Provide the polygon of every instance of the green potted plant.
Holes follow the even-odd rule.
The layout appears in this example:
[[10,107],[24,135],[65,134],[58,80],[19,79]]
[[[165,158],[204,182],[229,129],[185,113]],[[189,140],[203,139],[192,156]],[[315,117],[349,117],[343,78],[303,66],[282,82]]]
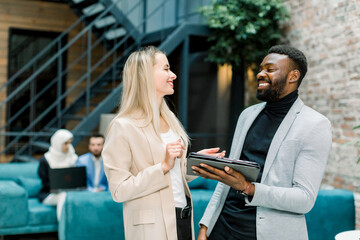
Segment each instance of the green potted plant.
[[288,12],[282,0],[213,0],[210,5],[201,7],[200,11],[207,21],[208,27],[212,30],[208,40],[213,43],[208,52],[208,61],[220,64],[230,64],[232,68],[231,104],[234,108],[229,111],[233,114],[230,117],[230,125],[232,129],[235,126],[236,120],[241,110],[244,106],[244,82],[246,69],[254,63],[258,66],[262,58],[266,55],[266,51],[273,45],[278,44],[282,36],[281,23],[288,19]]

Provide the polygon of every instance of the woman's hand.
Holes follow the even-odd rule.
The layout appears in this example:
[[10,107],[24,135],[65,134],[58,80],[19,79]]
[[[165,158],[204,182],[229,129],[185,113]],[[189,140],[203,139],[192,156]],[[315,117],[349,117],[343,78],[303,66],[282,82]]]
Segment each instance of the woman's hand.
[[197,239],[198,240],[207,240],[207,234],[206,236],[207,227],[203,225],[201,225]]
[[181,139],[178,140],[178,141],[171,143],[167,144],[166,147],[166,154],[165,158],[162,162],[161,164],[164,175],[165,174],[171,169],[174,167],[176,157],[177,158],[181,158],[183,153],[183,150],[185,150],[185,146],[181,143]]
[[222,152],[217,152],[221,149],[218,147],[217,147],[215,148],[204,149],[197,152],[197,153],[211,155],[219,157],[224,157],[226,152],[224,149]]

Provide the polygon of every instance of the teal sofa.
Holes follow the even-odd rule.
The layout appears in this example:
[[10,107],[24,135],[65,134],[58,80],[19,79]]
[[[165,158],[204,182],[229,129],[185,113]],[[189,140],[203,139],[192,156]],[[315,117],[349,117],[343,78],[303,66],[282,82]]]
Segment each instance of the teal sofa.
[[[110,240],[115,239],[120,240],[124,240],[122,209],[122,203],[114,203],[109,192],[99,193],[89,193],[73,192],[68,194],[66,202],[63,209],[62,218],[59,227],[59,240],[75,240],[79,239],[96,240]],[[309,240],[325,240],[334,239],[335,235],[340,232],[355,229],[355,209],[353,193],[349,191],[338,189],[333,190],[320,190],[315,204],[312,210],[306,216],[308,230]],[[192,193],[194,209],[194,214],[195,232],[197,237],[199,228],[198,224],[212,195],[217,183],[216,181],[197,178],[189,184]]]
[[48,232],[54,232],[58,230],[58,225],[56,215],[56,208],[44,205],[37,200],[37,197],[41,188],[41,181],[37,173],[38,163],[7,163],[5,164],[0,164],[0,236],[22,234]]
[[335,239],[335,235],[341,232],[355,229],[355,202],[353,192],[345,190],[339,189],[332,189],[330,190],[320,190],[317,199],[313,208],[310,212],[305,215],[308,229],[309,240],[330,240]]
[[60,221],[58,235],[60,240],[108,240],[116,239],[117,240],[125,239],[123,224],[122,209],[122,203],[113,202],[110,192],[68,192],[62,211],[62,215]]
[[[0,236],[9,235],[58,231],[59,240],[100,240],[124,239],[124,233],[122,213],[122,204],[113,201],[109,192],[94,193],[90,192],[69,192],[64,205],[60,223],[57,222],[55,208],[41,204],[36,198],[41,188],[41,182],[37,174],[38,163],[7,163],[0,165]],[[335,189],[333,190],[320,190],[319,194],[314,207],[306,216],[310,240],[326,240],[333,239],[336,234],[343,231],[355,229],[355,209],[353,193],[345,190]],[[216,181],[197,178],[189,184],[193,199],[195,231],[196,235],[199,229],[198,224],[217,184]]]
[[[310,212],[305,215],[308,229],[309,240],[329,240],[334,239],[336,234],[341,232],[355,229],[355,205],[353,192],[340,189],[333,189],[329,190],[320,190],[317,199],[313,208]],[[198,178],[189,184],[191,188],[192,194],[194,201],[194,220],[196,233],[196,237],[199,229],[198,224],[206,208],[208,202],[212,195],[212,191],[205,190],[205,184],[211,189],[215,189],[216,181],[202,179]]]
[[[88,192],[69,192],[62,211],[62,215],[59,226],[59,240],[66,240],[90,239],[97,240],[111,240],[115,239],[120,240],[124,240],[122,209],[122,204],[114,202],[109,192],[102,192],[98,193]],[[189,184],[192,193],[194,208],[194,213],[195,231],[197,235],[199,229],[198,224],[206,207],[214,189],[215,189],[217,182],[212,180],[207,180],[199,178]]]

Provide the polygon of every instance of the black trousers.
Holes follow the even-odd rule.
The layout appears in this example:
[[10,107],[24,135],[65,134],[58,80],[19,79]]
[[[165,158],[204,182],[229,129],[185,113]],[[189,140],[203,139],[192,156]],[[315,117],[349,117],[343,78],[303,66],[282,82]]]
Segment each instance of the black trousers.
[[208,240],[256,240],[256,236],[248,236],[241,234],[235,232],[230,229],[221,221],[220,216],[217,221],[209,237],[208,236]]
[[181,211],[178,209],[176,209],[176,216],[177,228],[177,232],[178,240],[190,240],[192,239],[191,224],[191,216],[189,216],[181,218]]

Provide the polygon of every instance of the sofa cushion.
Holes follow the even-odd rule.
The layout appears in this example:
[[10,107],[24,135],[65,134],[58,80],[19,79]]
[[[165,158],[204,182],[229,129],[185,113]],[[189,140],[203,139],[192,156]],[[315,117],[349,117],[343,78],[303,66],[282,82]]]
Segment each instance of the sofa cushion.
[[13,181],[0,181],[0,228],[15,227],[25,226],[27,224],[28,214],[27,195],[25,189],[23,188]]
[[11,180],[16,181],[18,177],[22,176],[23,177],[35,178],[39,178],[38,176],[37,169],[38,171],[39,162],[32,162],[30,163],[4,163],[0,164],[0,180]]
[[38,196],[42,187],[42,183],[40,178],[18,177],[17,181],[27,192],[30,198]]
[[57,224],[56,207],[52,206],[48,206],[41,203],[39,201],[37,198],[31,198],[28,200],[29,210],[29,225],[33,226],[40,225]]

